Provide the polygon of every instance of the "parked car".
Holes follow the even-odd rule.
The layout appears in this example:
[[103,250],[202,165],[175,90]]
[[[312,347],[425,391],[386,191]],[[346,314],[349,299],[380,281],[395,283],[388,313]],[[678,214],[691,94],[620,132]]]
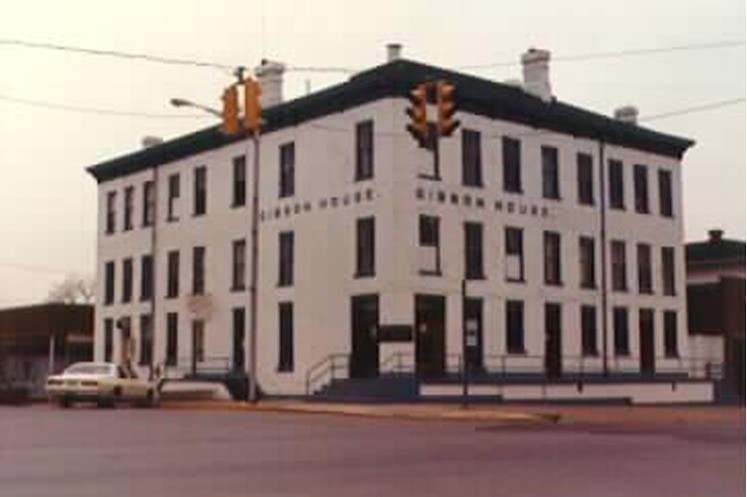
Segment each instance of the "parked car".
[[50,401],[58,403],[62,407],[68,407],[77,402],[95,402],[99,407],[110,406],[123,402],[151,406],[158,402],[158,386],[156,382],[141,378],[130,368],[112,363],[78,362],[70,366],[61,374],[48,377],[46,384],[46,391]]

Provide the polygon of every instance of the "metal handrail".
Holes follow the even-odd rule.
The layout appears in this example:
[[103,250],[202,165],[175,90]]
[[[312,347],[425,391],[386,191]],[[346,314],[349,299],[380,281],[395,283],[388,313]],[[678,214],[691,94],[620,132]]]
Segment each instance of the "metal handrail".
[[[306,396],[312,394],[312,387],[317,381],[330,375],[330,381],[335,379],[335,373],[339,367],[337,363],[339,359],[344,359],[344,363],[348,363],[349,359],[349,354],[341,353],[332,353],[322,359],[307,369],[305,381]],[[347,366],[348,364],[343,364],[343,368]]]

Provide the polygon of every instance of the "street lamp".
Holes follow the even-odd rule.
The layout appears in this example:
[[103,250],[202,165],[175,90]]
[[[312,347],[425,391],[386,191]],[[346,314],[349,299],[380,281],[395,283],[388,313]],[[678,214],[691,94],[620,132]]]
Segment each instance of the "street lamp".
[[204,111],[217,117],[221,118],[222,116],[221,112],[217,110],[210,107],[193,102],[185,99],[179,98],[170,98],[170,104],[175,107],[189,107],[198,109]]

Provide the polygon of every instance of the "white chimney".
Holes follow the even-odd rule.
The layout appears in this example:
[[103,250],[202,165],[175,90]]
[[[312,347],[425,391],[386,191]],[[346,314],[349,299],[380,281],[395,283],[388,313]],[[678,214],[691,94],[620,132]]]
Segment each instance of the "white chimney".
[[635,106],[627,105],[614,110],[614,118],[619,121],[631,124],[637,124],[638,116],[638,110]]
[[283,102],[282,93],[283,74],[286,68],[283,63],[263,59],[260,66],[255,69],[255,74],[258,80],[261,91],[260,101],[263,108],[268,108]]
[[151,136],[144,136],[141,141],[142,147],[145,149],[153,147],[159,145],[163,143],[163,139],[161,137]]
[[387,62],[392,62],[401,58],[402,45],[398,43],[390,43],[386,45],[387,53]]
[[531,48],[521,56],[521,61],[523,68],[524,87],[527,92],[536,96],[547,102],[552,99],[552,93],[549,75],[549,71],[550,51]]

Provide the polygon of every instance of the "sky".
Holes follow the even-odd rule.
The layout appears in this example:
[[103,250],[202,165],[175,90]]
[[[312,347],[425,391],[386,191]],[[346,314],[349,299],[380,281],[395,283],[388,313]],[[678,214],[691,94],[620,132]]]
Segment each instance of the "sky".
[[[371,3],[346,0],[186,1],[131,0],[127,2],[0,0],[4,4],[0,24],[0,40],[21,40],[255,67],[263,57],[298,67],[343,67],[359,70],[383,63],[387,42],[403,43],[403,57],[449,68],[497,65],[464,71],[498,81],[520,77],[519,56],[530,47],[549,49],[557,60],[551,62],[552,89],[557,99],[608,115],[621,105],[637,105],[645,126],[697,140],[683,160],[686,240],[703,239],[712,226],[724,229],[727,237],[745,238],[745,102],[710,110],[645,121],[646,116],[745,97],[745,2],[741,0],[628,0],[620,3],[591,0],[497,2],[493,0],[379,0]],[[168,100],[177,96],[217,107],[222,88],[233,79],[228,71],[214,68],[167,65],[0,44],[0,272],[0,307],[44,301],[51,286],[70,273],[93,275],[96,264],[96,181],[85,172],[86,166],[139,149],[142,136],[174,137],[215,123],[213,118],[169,107]],[[346,73],[288,72],[283,90],[288,99],[346,80]],[[736,46],[570,61],[559,60],[574,55],[719,43],[742,42]],[[80,113],[23,104],[17,99],[43,101],[59,105],[165,115],[151,118]]]

